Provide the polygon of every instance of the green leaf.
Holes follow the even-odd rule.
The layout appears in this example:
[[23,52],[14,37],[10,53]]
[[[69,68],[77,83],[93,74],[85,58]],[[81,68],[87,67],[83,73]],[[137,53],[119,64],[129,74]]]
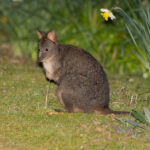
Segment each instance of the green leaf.
[[145,106],[144,109],[145,115],[149,124],[150,124],[150,112]]
[[138,120],[142,123],[148,124],[147,123],[147,121],[144,115],[140,112],[136,110],[133,110],[131,114],[134,118]]
[[125,121],[133,126],[138,127],[145,129],[145,127],[136,122],[132,120],[125,120]]
[[126,122],[135,127],[137,127],[148,130],[150,131],[150,128],[148,128],[132,120],[125,120]]
[[122,120],[118,118],[115,118],[115,120],[117,120],[120,124],[125,125],[125,121]]

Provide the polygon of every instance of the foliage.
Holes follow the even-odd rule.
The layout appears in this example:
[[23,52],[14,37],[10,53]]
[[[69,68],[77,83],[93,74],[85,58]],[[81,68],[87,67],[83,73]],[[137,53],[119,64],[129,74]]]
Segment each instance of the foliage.
[[136,119],[140,121],[142,123],[146,123],[144,124],[150,125],[150,112],[145,106],[144,111],[145,115],[144,115],[140,112],[136,110],[133,110],[132,114],[135,118]]
[[150,131],[150,128],[147,126],[150,126],[150,112],[148,108],[144,107],[144,115],[139,111],[135,109],[134,110],[133,109],[131,113],[134,118],[134,120],[132,119],[131,121],[130,119],[122,120],[118,118],[115,119],[124,126],[129,126],[131,128],[140,128],[144,129],[148,131]]
[[36,30],[39,29],[46,32],[52,29],[55,29],[57,33],[58,39],[60,43],[71,44],[78,46],[84,49],[89,51],[107,70],[121,72],[130,72],[141,71],[142,66],[139,62],[134,55],[132,55],[131,49],[133,48],[131,44],[127,45],[124,52],[123,48],[124,44],[124,41],[127,37],[124,31],[125,30],[121,31],[122,24],[120,21],[112,22],[107,23],[101,19],[100,12],[99,8],[106,8],[118,4],[119,6],[124,8],[124,4],[122,1],[119,5],[117,0],[113,1],[95,0],[88,0],[84,1],[78,0],[74,1],[66,0],[38,0],[38,2],[35,0],[20,0],[16,1],[12,0],[7,0],[3,1],[0,1],[0,17],[1,15],[0,24],[0,32],[5,36],[7,34],[6,41],[11,43],[13,47],[14,51],[16,55],[24,56],[24,54],[29,54],[33,60],[36,60],[37,54],[37,39]]
[[150,1],[147,0],[143,1],[139,0],[135,0],[132,2],[134,7],[131,7],[131,1],[130,4],[127,0],[126,2],[128,6],[130,11],[130,15],[129,15],[122,9],[117,7],[113,9],[116,11],[123,17],[125,24],[127,30],[132,40],[135,45],[136,49],[134,52],[134,54],[144,65],[146,69],[150,71],[150,33]]
[[[2,2],[1,7],[2,17],[7,19],[7,23],[2,19],[0,20],[4,30],[11,35],[11,38],[14,49],[17,54],[28,51],[32,56],[35,60],[36,50],[37,44],[36,31],[39,27],[43,31],[48,31],[51,29],[55,29],[58,33],[59,40],[64,42],[68,42],[71,44],[80,45],[81,47],[85,46],[85,49],[93,48],[94,50],[94,45],[95,41],[93,39],[94,34],[96,33],[99,27],[98,17],[99,15],[96,10],[97,9],[92,10],[92,7],[96,5],[97,3],[95,0],[92,4],[92,1],[88,0],[84,6],[82,1],[71,2],[67,0],[63,1],[59,1],[47,0],[44,1],[40,0],[38,2],[35,0],[32,1],[28,0],[17,2],[7,0]],[[79,41],[82,41],[82,45],[78,44]],[[32,45],[28,48],[26,47]]]

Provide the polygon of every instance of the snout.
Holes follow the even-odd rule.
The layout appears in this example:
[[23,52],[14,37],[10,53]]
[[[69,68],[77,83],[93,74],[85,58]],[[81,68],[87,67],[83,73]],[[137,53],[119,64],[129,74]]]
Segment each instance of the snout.
[[38,57],[38,62],[45,62],[43,61],[47,60],[48,56],[47,57],[47,53],[39,52]]

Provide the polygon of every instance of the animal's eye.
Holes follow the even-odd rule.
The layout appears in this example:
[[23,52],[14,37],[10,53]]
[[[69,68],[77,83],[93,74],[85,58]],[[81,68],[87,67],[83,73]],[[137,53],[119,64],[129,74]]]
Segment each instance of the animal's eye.
[[45,50],[46,51],[48,51],[47,47]]

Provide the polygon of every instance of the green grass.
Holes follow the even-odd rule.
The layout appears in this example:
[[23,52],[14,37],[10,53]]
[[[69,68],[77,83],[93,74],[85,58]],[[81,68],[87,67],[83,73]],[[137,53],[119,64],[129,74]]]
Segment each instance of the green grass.
[[[58,99],[55,95],[56,85],[52,84],[45,80],[45,76],[41,69],[35,64],[27,61],[21,62],[14,58],[4,56],[0,58],[0,150],[24,149],[39,150],[77,150],[81,149],[92,150],[98,150],[102,149],[113,150],[120,150],[124,149],[131,150],[147,150],[150,146],[150,142],[147,136],[150,136],[150,132],[146,129],[136,128],[128,124],[122,124],[114,118],[118,118],[123,120],[128,119],[134,119],[130,116],[118,116],[110,115],[106,116],[91,114],[76,113],[53,114],[54,110],[55,109],[63,108],[59,103]],[[139,75],[120,75],[108,72],[108,76],[110,84],[111,94],[111,101],[110,106],[115,110],[121,110],[130,111],[135,108],[140,111],[143,111],[143,107],[150,108],[150,93],[148,93],[150,90],[150,79],[144,79]],[[45,100],[47,87],[49,87],[48,105],[45,109]]]

